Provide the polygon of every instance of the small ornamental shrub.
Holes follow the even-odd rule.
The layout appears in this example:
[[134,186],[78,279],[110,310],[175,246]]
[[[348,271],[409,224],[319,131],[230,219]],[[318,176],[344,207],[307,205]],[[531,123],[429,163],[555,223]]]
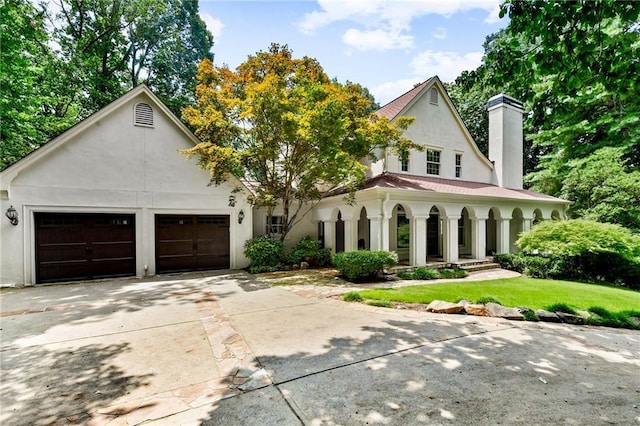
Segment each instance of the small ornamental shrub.
[[439,274],[437,270],[429,268],[422,267],[418,267],[413,273],[413,279],[420,280],[430,280],[439,278]]
[[551,305],[546,308],[547,311],[552,312],[560,312],[575,315],[577,315],[577,311],[568,305],[564,303],[556,303],[552,305]]
[[382,299],[374,299],[372,300],[367,300],[366,304],[371,306],[388,308],[392,307],[392,305],[390,301]]
[[282,266],[285,251],[283,241],[271,239],[267,236],[260,236],[247,241],[244,246],[244,254],[252,261],[248,270],[252,273],[268,272],[278,270]]
[[410,280],[414,279],[414,275],[412,272],[408,272],[403,270],[401,270],[396,273],[396,275],[397,277],[403,280]]
[[478,299],[477,299],[475,303],[480,304],[495,303],[501,305],[503,304],[497,299],[491,296],[484,296]]
[[335,268],[339,271],[342,276],[351,281],[361,280],[380,277],[385,269],[396,265],[398,260],[397,254],[385,251],[376,251],[360,250],[351,252],[337,253],[333,258],[333,263]]
[[325,267],[332,266],[332,257],[331,250],[328,248],[323,248],[318,250],[316,258],[316,266],[319,267]]
[[502,269],[512,270],[520,273],[524,273],[524,256],[520,253],[502,253],[493,255],[494,262],[498,263]]
[[296,244],[292,249],[288,256],[288,262],[294,264],[298,264],[303,261],[307,261],[311,260],[310,264],[311,263],[316,263],[318,255],[320,248],[320,243],[316,240],[309,236],[306,236]]

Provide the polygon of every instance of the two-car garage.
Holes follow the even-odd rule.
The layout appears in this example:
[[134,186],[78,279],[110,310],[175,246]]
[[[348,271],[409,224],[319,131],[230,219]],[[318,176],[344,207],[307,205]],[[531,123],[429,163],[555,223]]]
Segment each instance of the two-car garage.
[[[36,278],[37,283],[104,278],[136,275],[136,222],[134,214],[76,213],[40,213],[34,213],[35,230]],[[155,269],[157,273],[230,268],[229,215],[155,215]]]

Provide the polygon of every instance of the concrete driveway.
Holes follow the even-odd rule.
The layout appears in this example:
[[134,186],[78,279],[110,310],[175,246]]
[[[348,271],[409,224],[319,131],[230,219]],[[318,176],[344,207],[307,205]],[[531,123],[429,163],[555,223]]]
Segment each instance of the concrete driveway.
[[449,316],[371,307],[332,300],[311,288],[271,287],[242,272],[225,271],[215,274],[192,274],[144,280],[127,279],[8,290],[1,291],[1,344],[0,421],[3,425],[50,424],[264,425],[403,424],[640,424],[640,331],[530,323],[463,316]]

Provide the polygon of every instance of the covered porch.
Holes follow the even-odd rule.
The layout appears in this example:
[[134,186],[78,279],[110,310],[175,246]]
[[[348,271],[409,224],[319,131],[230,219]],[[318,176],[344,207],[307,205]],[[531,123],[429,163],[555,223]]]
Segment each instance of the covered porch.
[[[358,191],[354,205],[346,205],[341,194],[323,200],[314,210],[314,219],[317,223],[319,239],[334,252],[351,251],[361,249],[395,251],[403,265],[422,266],[439,263],[452,264],[468,260],[483,260],[495,253],[509,253],[517,250],[515,243],[521,233],[530,229],[537,221],[564,218],[565,201],[538,194],[541,198],[484,196],[480,194],[459,194],[403,188],[374,187]],[[504,190],[520,194],[521,191]]]

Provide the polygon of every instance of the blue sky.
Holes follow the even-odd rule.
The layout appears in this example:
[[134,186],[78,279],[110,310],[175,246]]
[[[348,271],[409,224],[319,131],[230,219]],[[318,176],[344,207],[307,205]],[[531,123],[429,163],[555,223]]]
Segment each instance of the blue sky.
[[507,26],[507,18],[498,19],[499,0],[341,0],[270,1],[262,0],[200,0],[200,14],[214,35],[214,62],[218,65],[226,64],[233,69],[245,60],[248,55],[267,49],[272,42],[289,45],[296,57],[309,56],[317,59],[330,77],[335,77],[342,82],[348,80],[359,83],[368,88],[380,104],[384,104],[412,88],[414,84],[437,74],[443,81],[452,81],[464,70],[474,69],[480,64],[483,52],[482,45],[487,35],[494,33]]

